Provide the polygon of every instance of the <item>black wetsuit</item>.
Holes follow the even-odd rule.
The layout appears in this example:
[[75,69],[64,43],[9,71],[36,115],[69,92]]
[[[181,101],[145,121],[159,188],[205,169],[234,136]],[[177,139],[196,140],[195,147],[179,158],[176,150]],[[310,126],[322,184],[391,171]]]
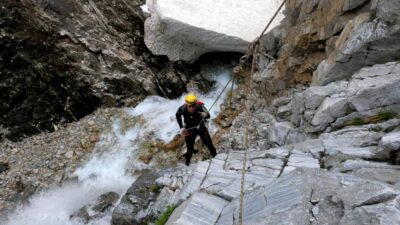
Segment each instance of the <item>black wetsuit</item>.
[[[216,154],[216,150],[213,145],[212,140],[206,127],[205,126],[204,121],[199,112],[205,112],[209,115],[204,119],[210,118],[210,114],[208,112],[205,108],[203,103],[198,102],[196,109],[192,114],[187,109],[185,104],[179,107],[176,116],[177,121],[180,127],[181,128],[185,127],[188,131],[189,134],[185,136],[185,140],[187,148],[187,152],[185,155],[186,161],[186,165],[189,165],[193,153],[196,136],[199,135],[202,141],[208,148],[213,158]],[[185,126],[183,126],[182,121],[182,115],[184,119]]]

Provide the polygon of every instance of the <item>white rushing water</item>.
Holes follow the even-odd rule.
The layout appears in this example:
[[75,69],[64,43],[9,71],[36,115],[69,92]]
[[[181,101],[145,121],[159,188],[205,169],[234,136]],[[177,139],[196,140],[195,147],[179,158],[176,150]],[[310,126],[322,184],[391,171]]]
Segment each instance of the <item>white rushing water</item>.
[[[150,96],[134,108],[127,108],[126,110],[131,117],[141,116],[146,119],[145,124],[137,124],[131,127],[126,130],[121,128],[121,121],[115,117],[112,127],[112,131],[101,135],[100,140],[96,145],[92,157],[73,173],[80,180],[76,183],[65,184],[61,187],[55,188],[35,195],[29,200],[29,204],[19,208],[10,217],[7,225],[80,225],[84,223],[70,219],[70,215],[86,205],[94,202],[101,194],[112,191],[122,195],[131,185],[135,178],[127,172],[128,167],[138,166],[133,164],[130,160],[135,158],[137,140],[139,140],[145,135],[152,134],[153,137],[167,142],[173,138],[179,130],[175,117],[176,110],[184,101],[184,95],[178,99],[171,100],[156,96]],[[217,81],[214,89],[207,94],[198,96],[200,100],[204,102],[207,108],[209,108],[224,86],[229,81],[231,68],[216,67],[211,73]],[[109,225],[111,220],[111,211],[98,218],[91,220],[90,225]],[[226,95],[224,94],[210,112],[213,119],[218,114],[220,106]],[[215,125],[210,123],[211,134],[215,129]],[[136,161],[135,164],[141,164]]]

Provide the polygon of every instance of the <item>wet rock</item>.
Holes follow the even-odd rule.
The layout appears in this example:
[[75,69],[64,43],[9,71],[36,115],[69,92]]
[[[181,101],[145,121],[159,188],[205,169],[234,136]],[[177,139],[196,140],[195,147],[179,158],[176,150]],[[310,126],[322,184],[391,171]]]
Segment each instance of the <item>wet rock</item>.
[[111,223],[114,225],[128,225],[147,224],[147,221],[152,221],[156,219],[161,213],[153,210],[154,201],[155,202],[159,193],[152,188],[156,183],[156,179],[161,175],[154,171],[144,171],[140,177],[135,181],[122,198],[120,203],[114,210],[112,214],[112,219]]
[[93,210],[96,212],[103,212],[113,205],[119,200],[119,196],[117,193],[113,192],[109,192],[109,193],[102,194],[98,199],[98,204],[97,204],[93,206]]
[[98,217],[108,210],[110,210],[116,203],[119,199],[119,194],[118,194],[114,192],[109,192],[101,195],[97,198],[96,203],[90,204],[81,208],[76,212],[71,215],[70,218],[74,220],[79,220],[83,222],[85,224],[89,223],[89,221],[97,217]]

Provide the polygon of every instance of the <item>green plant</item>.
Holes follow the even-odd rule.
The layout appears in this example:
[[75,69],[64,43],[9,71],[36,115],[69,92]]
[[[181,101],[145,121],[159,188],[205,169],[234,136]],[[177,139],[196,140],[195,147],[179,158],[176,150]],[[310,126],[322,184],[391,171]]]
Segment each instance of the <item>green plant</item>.
[[381,111],[383,112],[379,112],[378,115],[382,120],[388,120],[393,118],[397,116],[397,114],[393,112],[387,111]]
[[164,225],[168,220],[171,215],[176,207],[176,205],[168,205],[166,209],[162,215],[156,220],[155,225]]
[[341,125],[334,127],[333,128],[334,131],[336,131],[343,128],[344,127],[352,125],[362,125],[367,124],[376,123],[389,120],[390,119],[395,118],[397,115],[397,113],[388,111],[382,111],[380,112],[379,112],[375,115],[370,116],[365,118],[360,118],[358,117],[351,120]]
[[139,188],[138,193],[142,195],[144,195],[146,193],[146,189],[144,187],[140,187],[142,188]]
[[360,118],[355,118],[348,124],[351,125],[361,125],[365,124],[364,120]]
[[151,187],[149,188],[151,192],[155,193],[159,193],[160,192],[160,188],[157,184],[153,184],[149,186]]

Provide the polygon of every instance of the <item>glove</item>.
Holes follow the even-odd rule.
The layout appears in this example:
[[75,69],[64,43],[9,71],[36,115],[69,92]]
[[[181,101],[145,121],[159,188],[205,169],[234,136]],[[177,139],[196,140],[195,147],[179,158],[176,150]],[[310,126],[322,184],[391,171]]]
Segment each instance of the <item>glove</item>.
[[200,116],[204,119],[208,117],[208,113],[204,112],[200,112]]

